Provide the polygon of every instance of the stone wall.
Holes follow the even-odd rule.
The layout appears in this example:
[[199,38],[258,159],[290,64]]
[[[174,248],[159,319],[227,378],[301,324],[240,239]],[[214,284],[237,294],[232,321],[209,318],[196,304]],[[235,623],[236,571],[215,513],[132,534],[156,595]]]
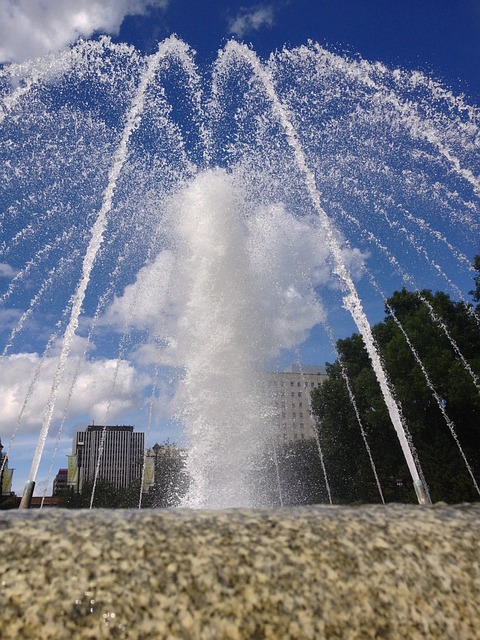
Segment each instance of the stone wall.
[[4,640],[26,638],[96,638],[271,639],[429,638],[475,639],[479,637],[480,611],[480,505],[422,507],[395,505],[362,507],[318,507],[263,511],[232,510],[212,512],[176,511],[63,511],[58,509],[0,513],[0,635]]

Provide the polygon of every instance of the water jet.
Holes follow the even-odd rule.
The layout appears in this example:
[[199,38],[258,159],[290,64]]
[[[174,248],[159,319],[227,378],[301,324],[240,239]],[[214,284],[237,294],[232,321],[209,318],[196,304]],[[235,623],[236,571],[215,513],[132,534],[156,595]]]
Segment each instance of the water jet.
[[[250,48],[233,41],[224,46],[207,77],[187,45],[171,36],[149,57],[106,39],[79,43],[70,50],[32,63],[5,66],[0,73],[2,104],[3,259],[13,274],[0,299],[12,309],[22,310],[5,341],[4,362],[19,358],[21,336],[35,343],[38,365],[18,407],[18,430],[38,390],[42,369],[49,369],[40,432],[28,483],[35,481],[51,424],[70,412],[79,375],[96,360],[89,352],[97,342],[105,346],[97,359],[112,363],[112,382],[98,409],[103,425],[119,408],[115,404],[122,367],[153,381],[153,367],[176,381],[168,396],[169,411],[186,426],[192,487],[187,502],[190,507],[256,507],[255,489],[246,480],[259,452],[273,437],[268,401],[259,391],[259,377],[280,354],[300,348],[311,330],[325,320],[329,310],[324,297],[349,311],[363,338],[421,504],[429,502],[428,489],[405,420],[372,335],[363,300],[362,263],[412,282],[406,263],[430,283],[434,277],[462,295],[468,273],[478,222],[479,169],[478,162],[479,111],[423,75],[336,56],[315,44],[281,51],[262,62]],[[34,322],[43,321],[47,312],[55,328],[44,341],[33,334]],[[458,354],[478,388],[478,379],[465,354]]]

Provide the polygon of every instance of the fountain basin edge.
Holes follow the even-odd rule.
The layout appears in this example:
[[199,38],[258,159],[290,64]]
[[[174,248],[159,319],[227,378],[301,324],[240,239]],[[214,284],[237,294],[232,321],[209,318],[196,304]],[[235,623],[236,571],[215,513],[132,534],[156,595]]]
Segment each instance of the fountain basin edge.
[[149,510],[95,510],[89,511],[49,510],[0,513],[2,552],[0,559],[1,638],[195,638],[304,638],[477,638],[480,615],[480,503],[451,506],[441,504],[430,507],[403,505],[343,507],[314,506],[272,510],[171,511]]

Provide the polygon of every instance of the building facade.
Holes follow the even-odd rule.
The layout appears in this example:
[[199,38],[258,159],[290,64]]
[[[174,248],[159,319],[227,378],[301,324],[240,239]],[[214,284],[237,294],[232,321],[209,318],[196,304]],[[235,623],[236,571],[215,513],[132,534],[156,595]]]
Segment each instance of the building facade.
[[268,372],[267,377],[268,394],[272,399],[272,409],[278,441],[285,442],[310,439],[315,437],[315,420],[312,415],[311,404],[311,392],[319,387],[328,377],[324,366],[293,365],[281,372]]
[[11,489],[12,483],[13,469],[9,467],[8,462],[8,458],[7,453],[3,453],[3,446],[0,438],[0,497],[10,496],[12,493]]
[[59,470],[53,481],[53,486],[52,495],[55,496],[63,494],[69,489],[68,482],[68,469],[59,469]]
[[76,432],[73,444],[73,456],[76,468],[73,474],[69,471],[69,484],[80,491],[84,482],[93,482],[98,465],[98,478],[107,481],[117,488],[127,488],[133,482],[141,479],[144,454],[144,433],[140,432],[134,433],[134,426],[111,426],[89,425],[85,431]]

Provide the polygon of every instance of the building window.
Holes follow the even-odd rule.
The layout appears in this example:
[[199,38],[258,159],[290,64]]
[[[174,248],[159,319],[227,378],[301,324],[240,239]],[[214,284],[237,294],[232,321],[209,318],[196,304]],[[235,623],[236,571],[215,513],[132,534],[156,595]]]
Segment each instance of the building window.
[[291,397],[294,397],[295,396],[295,392],[293,390],[291,393]]
[[299,408],[301,408],[303,407],[303,403],[301,402],[299,402],[299,406],[298,404]]
[[294,385],[294,382],[292,381],[291,380],[290,384],[293,388]]
[[296,414],[294,411],[292,414],[292,419],[296,419]]
[[298,393],[298,397],[302,397],[302,393],[300,390]]
[[299,380],[297,383],[297,387],[300,387],[301,386],[301,382]]
[[300,412],[299,415],[300,418],[303,418],[303,412]]
[[304,423],[300,423],[300,429],[303,429],[304,427]]

